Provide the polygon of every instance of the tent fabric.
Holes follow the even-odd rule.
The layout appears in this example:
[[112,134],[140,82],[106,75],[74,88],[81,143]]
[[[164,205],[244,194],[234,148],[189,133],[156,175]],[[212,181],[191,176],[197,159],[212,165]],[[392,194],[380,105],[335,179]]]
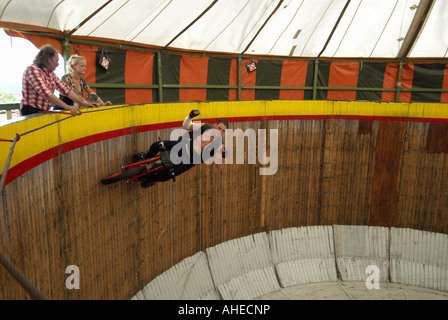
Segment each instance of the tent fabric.
[[[448,1],[436,0],[196,0],[163,0],[141,1],[119,0],[40,0],[39,5],[30,6],[28,2],[16,0],[0,1],[0,27],[13,36],[25,37],[38,46],[51,42],[61,53],[67,40],[69,53],[85,56],[88,63],[86,81],[99,87],[93,89],[107,102],[132,104],[156,102],[217,101],[288,99],[352,100],[416,102],[448,102],[448,93],[439,89],[448,89],[448,31],[444,24],[448,19]],[[103,52],[111,59],[110,69],[106,70],[97,62]],[[247,72],[246,65],[254,63],[258,66],[254,72]],[[131,88],[124,85],[153,86],[149,88]],[[406,89],[435,89],[431,91],[410,91]],[[84,40],[91,40],[97,45],[88,45]],[[421,58],[438,60],[430,63]]]
[[[229,86],[237,86],[237,71],[238,59],[186,54],[165,54],[161,55],[161,66],[163,90],[163,102],[212,101],[237,101],[237,89]],[[391,62],[339,61],[320,61],[318,65],[317,82],[317,100],[338,100],[395,101],[399,69],[399,63]],[[241,69],[241,100],[311,100],[315,65],[315,60],[265,59],[242,59]],[[88,58],[86,81],[92,84],[118,84],[158,85],[158,76],[157,55],[151,52],[104,48],[86,45],[77,45],[72,52]],[[439,90],[448,88],[448,63],[406,62],[402,66],[401,89],[437,89],[430,92],[410,91],[401,91],[398,102],[448,102],[448,93]],[[101,88],[95,89],[102,98],[117,103],[138,103],[159,102],[158,89]],[[111,60],[110,68],[107,72],[98,62],[101,52],[105,52]],[[254,72],[247,72],[245,65],[256,62],[257,68]],[[205,87],[199,88],[193,86],[214,86],[212,85],[228,86],[224,88]],[[303,87],[307,89],[283,89],[282,87]],[[384,91],[380,89],[394,89],[391,91]],[[192,87],[180,87],[185,84]],[[373,89],[368,91],[361,89]]]
[[5,30],[5,33],[9,36],[17,37],[26,39],[30,41],[36,48],[39,48],[46,44],[49,44],[53,46],[57,51],[62,52],[62,42],[57,39],[45,36],[44,36],[33,34],[19,32],[17,31]]
[[[122,0],[40,0],[38,5],[32,5],[24,0],[0,1],[0,27],[5,29],[28,30],[45,30],[52,33],[86,39],[103,39],[122,43],[162,48],[166,47],[187,50],[241,54],[304,57],[334,57],[397,58],[401,48],[411,35],[414,26],[423,25],[415,40],[411,44],[409,58],[446,58],[448,45],[448,31],[444,24],[448,18],[448,1],[391,0],[235,0],[167,0],[136,1]],[[429,10],[422,21],[414,21],[420,7],[428,6]]]

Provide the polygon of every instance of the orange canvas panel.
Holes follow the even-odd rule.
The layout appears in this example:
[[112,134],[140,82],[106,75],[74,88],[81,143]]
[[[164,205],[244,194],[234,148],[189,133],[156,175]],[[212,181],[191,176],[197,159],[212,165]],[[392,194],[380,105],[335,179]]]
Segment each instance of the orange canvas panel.
[[[283,61],[281,82],[281,86],[305,86],[308,61],[296,61],[287,60]],[[280,90],[279,100],[303,100],[304,96],[304,90]]]
[[[126,54],[125,77],[125,84],[148,85],[152,85],[153,71],[154,52],[148,52],[138,51],[132,50],[128,50]],[[125,93],[126,97],[126,103],[130,104],[145,103],[151,103],[153,98],[152,95],[152,89],[126,89]]]
[[[444,89],[448,89],[448,64],[446,64],[444,72],[443,83],[442,88]],[[441,103],[448,103],[448,92],[442,92],[441,95]]]
[[[44,45],[49,44],[51,44],[61,55],[62,53],[62,43],[58,40],[57,39],[48,37],[31,34],[23,33],[16,31],[5,30],[5,32],[9,35],[16,37],[24,38],[28,40],[35,45],[38,49]],[[31,60],[30,65],[32,62]]]
[[[406,89],[412,88],[413,78],[414,68],[414,64],[412,63],[405,63],[403,66],[402,70],[401,83],[401,88]],[[411,92],[400,92],[399,101],[400,102],[410,102],[411,100]]]
[[[242,86],[255,86],[256,82],[256,70],[254,71],[249,73],[246,69],[246,65],[254,61],[255,61],[256,64],[259,60],[248,59],[244,59],[243,61],[242,59],[241,72],[241,82]],[[241,92],[241,100],[255,100],[255,89],[242,89]]]
[[[398,78],[399,68],[399,64],[397,63],[389,63],[386,67],[384,75],[383,86],[383,88],[396,88],[396,86]],[[388,91],[383,91],[382,96],[382,101],[395,101],[396,97],[396,92]]]
[[10,22],[0,21],[0,28],[4,29],[6,33],[6,30],[16,30],[31,31],[46,32],[55,34],[64,35],[65,34],[61,31],[57,31],[54,29],[33,25],[26,24],[22,23],[18,23]]
[[[357,87],[359,68],[359,62],[336,61],[331,63],[329,75],[329,87]],[[327,99],[330,100],[356,100],[356,91],[334,90],[328,90]]]
[[[229,85],[233,86],[237,86],[238,84],[238,60],[236,59],[232,59],[231,63],[229,81]],[[236,101],[237,99],[237,89],[230,89],[229,92],[229,101]]]
[[[205,56],[182,55],[181,59],[180,72],[180,79],[179,84],[188,85],[206,85],[207,81],[208,63],[209,57]],[[206,89],[179,89],[179,101],[206,101]]]

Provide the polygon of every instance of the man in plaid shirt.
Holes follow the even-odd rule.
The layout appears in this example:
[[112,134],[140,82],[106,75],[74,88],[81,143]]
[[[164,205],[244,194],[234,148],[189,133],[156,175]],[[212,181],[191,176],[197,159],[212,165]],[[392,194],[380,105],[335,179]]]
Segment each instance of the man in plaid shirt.
[[89,102],[75,94],[70,87],[60,80],[54,72],[59,64],[59,56],[57,50],[50,45],[44,45],[34,59],[33,64],[26,69],[23,75],[22,82],[22,92],[21,111],[22,115],[26,115],[38,112],[42,110],[49,110],[54,103],[62,108],[70,111],[72,115],[76,115],[79,110],[75,107],[67,104],[55,96],[54,91],[56,88],[61,93],[81,105],[88,107],[96,107],[97,105]]

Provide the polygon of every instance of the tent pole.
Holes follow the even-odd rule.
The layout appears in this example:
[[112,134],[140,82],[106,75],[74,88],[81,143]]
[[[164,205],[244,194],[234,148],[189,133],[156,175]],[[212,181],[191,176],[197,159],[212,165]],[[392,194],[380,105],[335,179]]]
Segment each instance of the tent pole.
[[237,100],[240,101],[241,99],[241,89],[242,85],[241,80],[242,76],[241,72],[242,68],[241,67],[242,62],[242,58],[240,55],[238,58],[238,71],[237,69],[238,74],[237,77],[238,75],[237,85],[238,83],[237,96]]
[[157,65],[158,83],[158,97],[159,103],[163,103],[163,92],[162,73],[162,62],[161,53],[159,49],[157,52]]
[[312,100],[316,100],[317,98],[317,87],[318,69],[319,60],[320,59],[316,58],[314,66],[313,84],[312,99]]
[[62,42],[62,50],[63,50],[62,54],[64,62],[64,73],[67,74],[67,63],[70,57],[70,49],[69,51],[70,43],[70,39],[67,35]]
[[243,51],[242,50],[241,54],[244,54],[249,48],[255,40],[265,26],[272,17],[280,7],[282,4],[284,0],[280,0],[276,7],[275,8],[264,22],[260,28],[258,30],[254,36]]
[[186,27],[171,40],[163,47],[165,49],[170,45],[180,36],[185,32],[193,25],[205,15],[218,1],[219,0],[215,0],[197,17]]
[[331,39],[339,24],[342,19],[343,15],[345,14],[346,10],[349,5],[351,1],[352,0],[348,0],[345,5],[338,18],[331,32],[324,45],[324,46],[321,51],[318,55],[317,57],[319,58],[323,53],[327,47]]
[[399,101],[400,95],[401,83],[402,75],[403,65],[403,61],[400,61],[398,74],[396,90],[396,97],[395,102],[398,103]]
[[92,18],[96,15],[105,7],[113,1],[111,0],[108,1],[108,2],[104,4],[95,11],[84,20],[80,23],[74,28],[66,33],[67,36],[70,36],[75,32],[82,26],[86,23]]
[[418,39],[421,33],[435,3],[435,0],[421,0],[418,5],[418,7],[404,40],[399,52],[397,58],[401,59],[405,58],[409,55]]

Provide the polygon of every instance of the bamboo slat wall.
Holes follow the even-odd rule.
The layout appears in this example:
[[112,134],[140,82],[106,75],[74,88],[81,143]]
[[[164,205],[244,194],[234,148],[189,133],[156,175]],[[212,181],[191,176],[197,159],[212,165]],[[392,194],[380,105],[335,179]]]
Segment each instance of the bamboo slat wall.
[[[148,189],[141,189],[138,183],[121,183],[105,186],[99,180],[131,160],[133,152],[146,150],[157,138],[168,139],[171,129],[134,133],[90,144],[62,154],[30,170],[7,185],[2,195],[0,210],[0,250],[13,261],[49,299],[128,299],[155,277],[188,256],[225,241],[259,232],[299,226],[343,224],[390,226],[448,233],[448,153],[427,151],[429,127],[434,123],[393,121],[343,120],[329,119],[231,122],[232,129],[278,129],[279,167],[276,175],[259,175],[260,164],[237,164],[225,166],[223,170],[203,164],[178,177],[175,183],[169,181]],[[4,269],[0,267],[0,299],[27,299],[28,295]],[[80,289],[69,290],[64,286],[68,275],[64,271],[71,264],[80,268]]]

